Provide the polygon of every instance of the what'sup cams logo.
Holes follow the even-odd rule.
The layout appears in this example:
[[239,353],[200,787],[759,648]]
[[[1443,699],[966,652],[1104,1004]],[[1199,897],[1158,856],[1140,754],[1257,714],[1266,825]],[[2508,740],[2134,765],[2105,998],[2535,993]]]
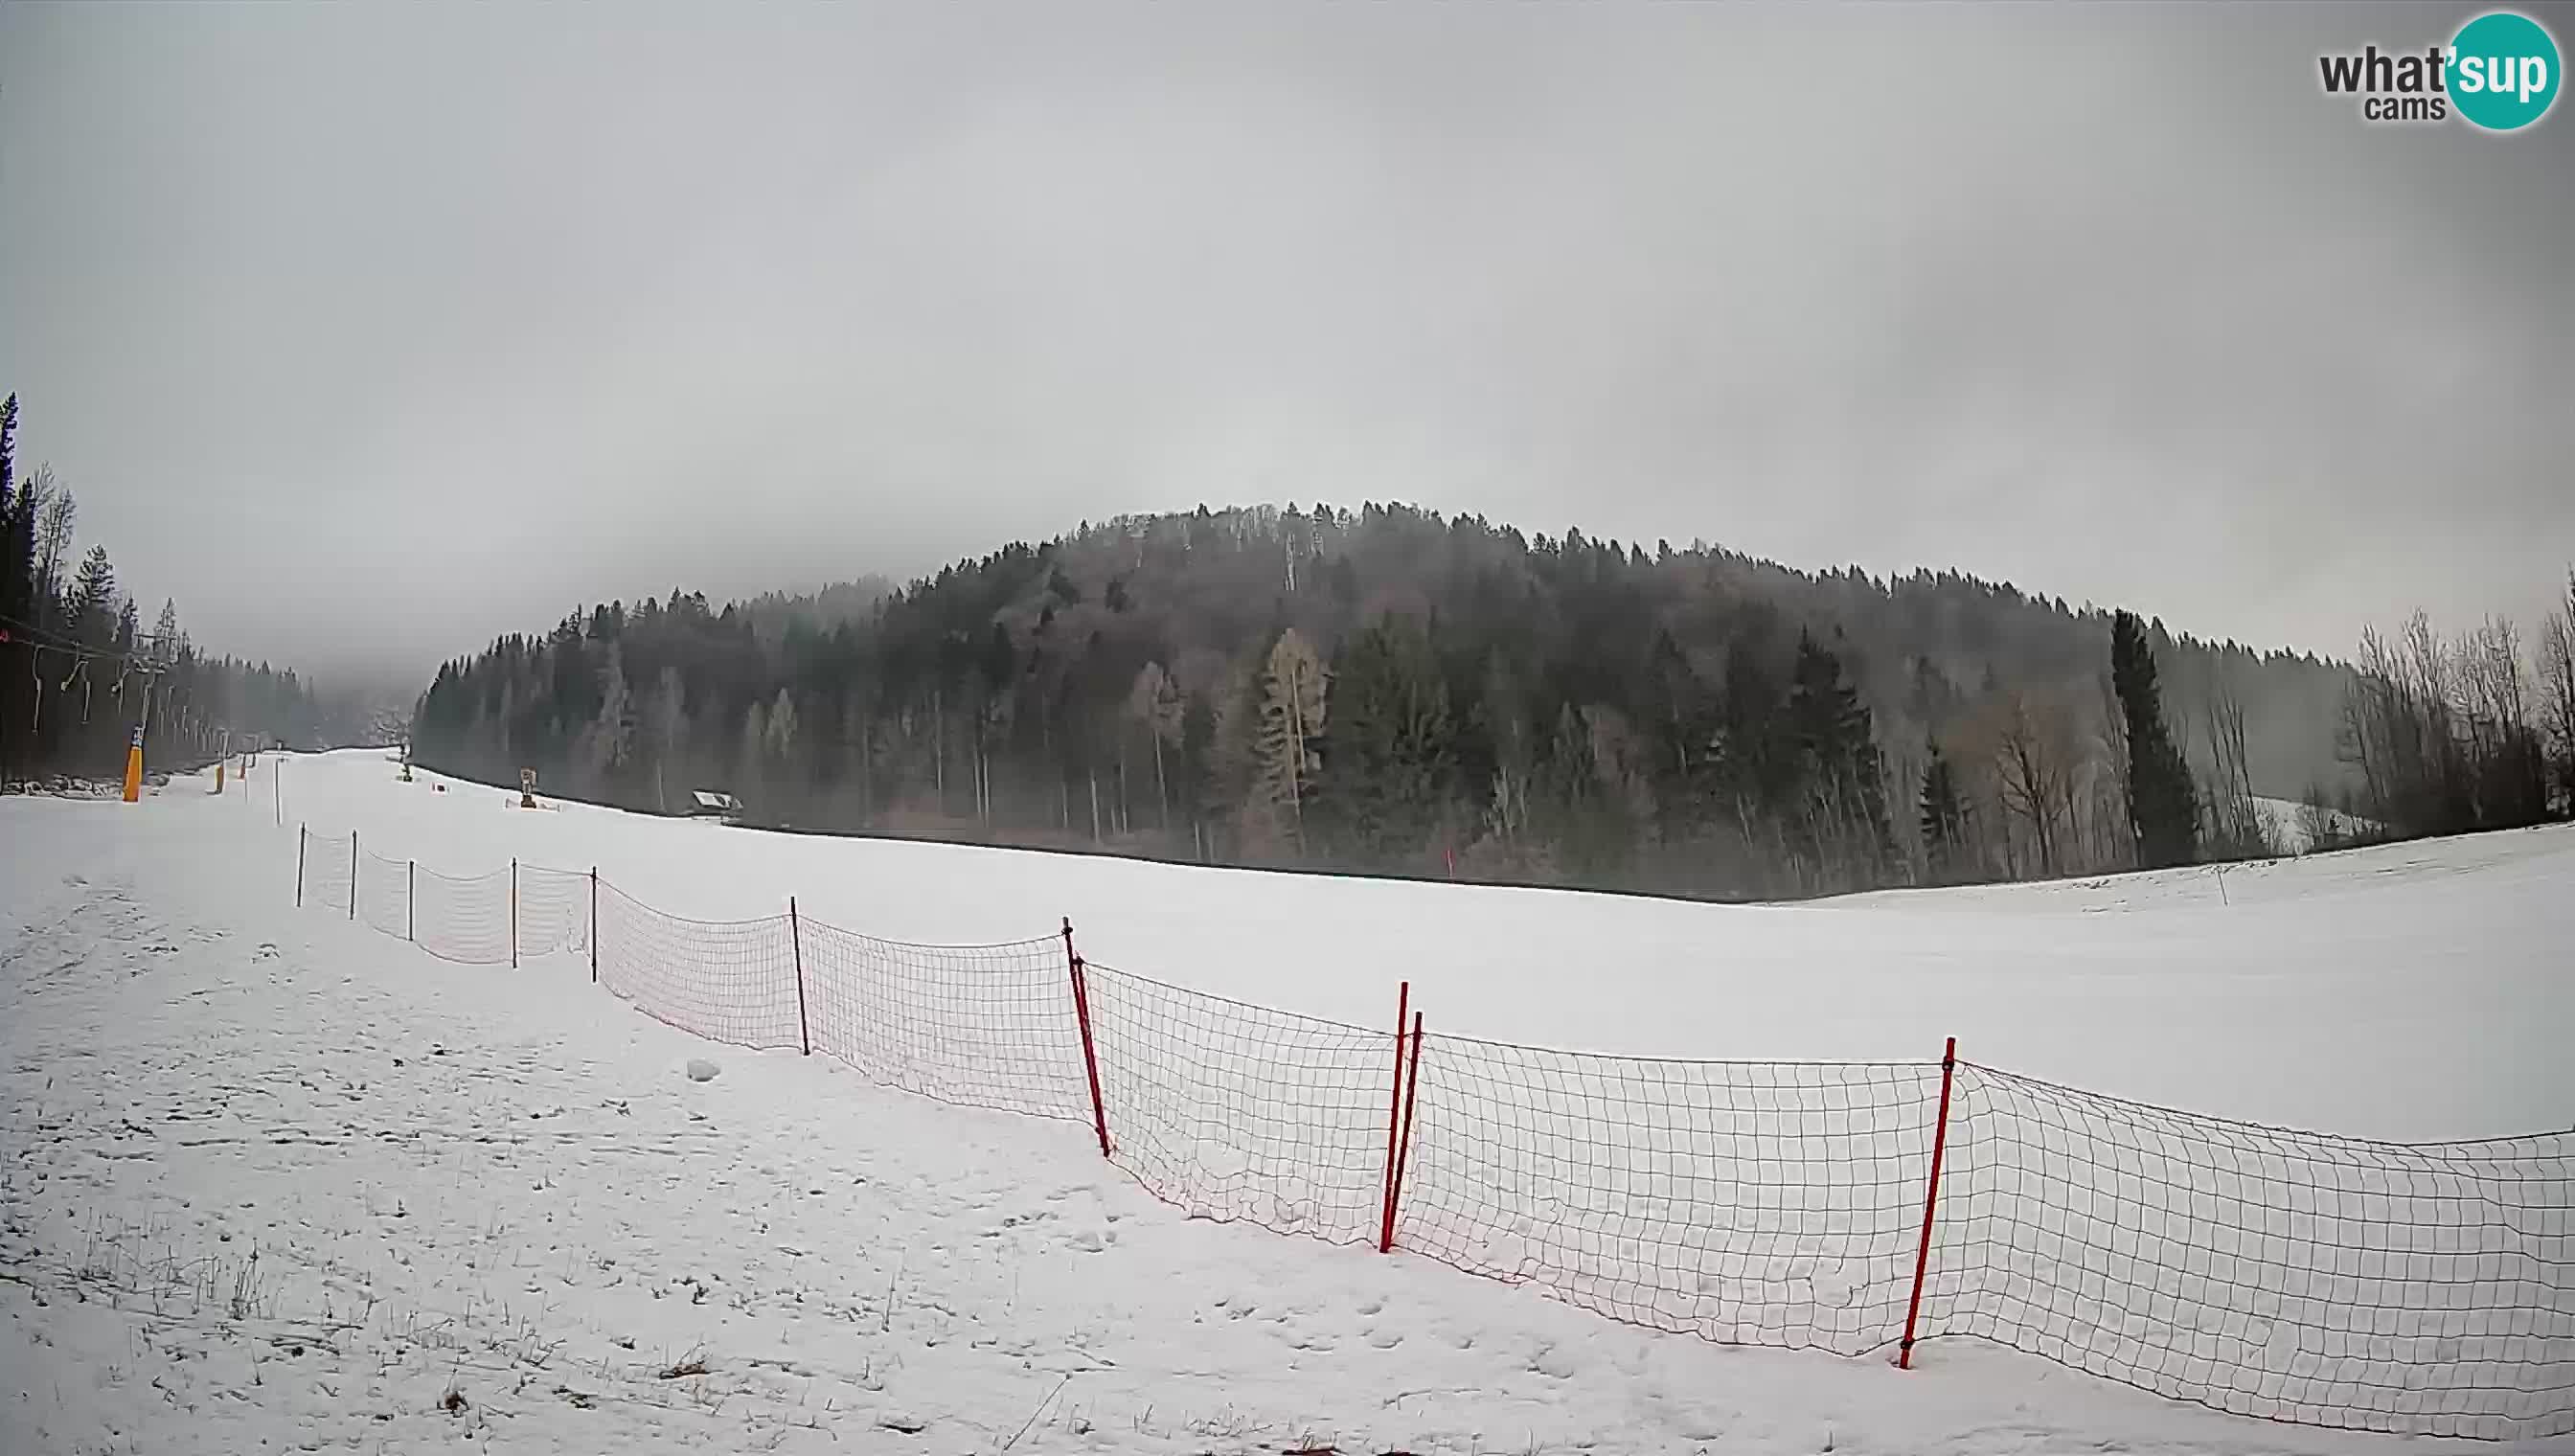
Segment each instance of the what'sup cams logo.
[[2428,123],[2457,118],[2483,130],[2508,133],[2533,126],[2550,111],[2561,88],[2561,51],[2546,27],[2516,12],[2494,11],[2471,18],[2448,42],[2410,51],[2384,52],[2373,43],[2357,53],[2319,56],[2322,90],[2330,97],[2357,97],[2363,118],[2369,122]]

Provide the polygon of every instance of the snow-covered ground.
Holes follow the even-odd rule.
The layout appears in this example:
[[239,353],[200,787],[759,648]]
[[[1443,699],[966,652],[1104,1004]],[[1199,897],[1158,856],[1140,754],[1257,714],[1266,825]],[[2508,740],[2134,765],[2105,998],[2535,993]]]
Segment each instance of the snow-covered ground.
[[603,996],[566,956],[512,970],[445,965],[347,920],[292,908],[296,822],[430,869],[473,873],[510,860],[589,867],[655,906],[710,917],[805,911],[891,938],[979,941],[1045,933],[1069,913],[1094,958],[1190,985],[1373,1026],[1401,976],[1446,1030],[1596,1049],[1703,1056],[1930,1057],[1950,1031],[1977,1060],[2122,1095],[2367,1135],[2429,1137],[2539,1130],[2575,1122],[2575,978],[2566,973],[2575,833],[2544,830],[2198,871],[1756,908],[1247,873],[1066,856],[764,834],[573,807],[529,814],[485,786],[397,781],[380,753],[267,762],[241,794],[183,778],[143,804],[0,799],[0,1042],[11,1101],[0,1163],[0,1452],[445,1448],[462,1437],[513,1450],[1276,1451],[1307,1443],[1356,1451],[2498,1450],[2223,1418],[1965,1340],[1924,1345],[1908,1374],[1879,1359],[1736,1349],[1638,1330],[1430,1263],[1187,1220],[1146,1196],[1065,1124],[960,1110],[877,1088],[831,1060],[713,1048]]
[[1163,865],[1118,858],[760,832],[569,805],[538,814],[511,808],[517,794],[423,775],[401,785],[380,753],[291,758],[226,811],[284,820],[286,839],[244,837],[275,882],[291,887],[293,825],[449,873],[480,873],[519,859],[600,873],[648,905],[706,919],[778,913],[792,894],[815,918],[894,939],[955,943],[1047,934],[1070,915],[1091,958],[1195,988],[1369,1027],[1388,1023],[1398,979],[1409,978],[1433,1029],[1584,1050],[1715,1058],[1936,1059],[1948,1034],[1968,1059],[2105,1093],[2248,1119],[2400,1140],[2473,1137],[2575,1125],[2575,979],[2562,968],[2575,924],[2575,827],[2563,826],[2224,867],[1967,889],[1887,892],[1808,903],[1727,907],[1630,897]]

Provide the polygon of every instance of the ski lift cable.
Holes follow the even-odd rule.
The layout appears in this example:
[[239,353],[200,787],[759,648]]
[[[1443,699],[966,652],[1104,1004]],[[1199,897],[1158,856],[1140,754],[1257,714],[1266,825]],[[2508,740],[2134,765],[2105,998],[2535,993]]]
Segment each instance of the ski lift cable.
[[[95,659],[113,661],[129,665],[135,671],[154,673],[168,671],[169,665],[159,662],[143,651],[128,653],[81,643],[49,629],[8,617],[0,617],[0,643],[16,641],[22,637],[32,650],[61,652],[73,656],[77,663]],[[149,634],[137,634],[138,650],[144,644],[159,644],[165,640]]]

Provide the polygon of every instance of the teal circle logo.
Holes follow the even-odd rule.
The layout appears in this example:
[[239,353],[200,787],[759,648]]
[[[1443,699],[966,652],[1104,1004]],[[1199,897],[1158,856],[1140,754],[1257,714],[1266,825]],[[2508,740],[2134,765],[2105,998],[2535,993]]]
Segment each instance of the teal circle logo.
[[2513,12],[2497,11],[2478,16],[2460,29],[2450,43],[2445,80],[2452,104],[2465,120],[2481,129],[2502,132],[2524,129],[2548,113],[2561,87],[2561,54],[2551,34],[2535,20]]

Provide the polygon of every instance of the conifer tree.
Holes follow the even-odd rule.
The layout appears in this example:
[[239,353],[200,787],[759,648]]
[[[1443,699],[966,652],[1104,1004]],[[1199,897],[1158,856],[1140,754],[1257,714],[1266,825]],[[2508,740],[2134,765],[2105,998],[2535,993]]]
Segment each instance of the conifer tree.
[[2124,718],[2129,755],[2128,808],[2141,865],[2152,869],[2190,862],[2196,855],[2197,809],[2190,772],[2164,719],[2155,661],[2145,627],[2135,615],[2122,610],[2114,615],[2112,637],[2112,684]]
[[82,560],[68,605],[68,624],[74,636],[85,645],[105,648],[111,642],[117,609],[114,573],[104,546],[93,546]]
[[1801,633],[1787,706],[1788,721],[1809,773],[1805,819],[1807,834],[1820,859],[1836,867],[1844,876],[1868,883],[1877,879],[1891,847],[1882,774],[1882,759],[1873,739],[1872,716],[1843,678],[1837,656]]
[[1419,626],[1386,618],[1358,633],[1346,650],[1333,680],[1331,726],[1321,740],[1317,798],[1335,838],[1363,860],[1393,861],[1425,846],[1447,796],[1452,758],[1452,731],[1447,689]]
[[1935,739],[1928,742],[1928,762],[1923,775],[1919,806],[1921,837],[1932,882],[1946,882],[1958,869],[1965,840],[1964,816],[1952,767]]
[[152,659],[165,665],[174,660],[181,641],[174,601],[165,598],[165,604],[156,621],[152,641]]

